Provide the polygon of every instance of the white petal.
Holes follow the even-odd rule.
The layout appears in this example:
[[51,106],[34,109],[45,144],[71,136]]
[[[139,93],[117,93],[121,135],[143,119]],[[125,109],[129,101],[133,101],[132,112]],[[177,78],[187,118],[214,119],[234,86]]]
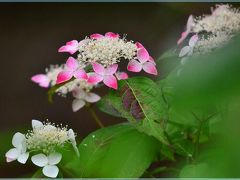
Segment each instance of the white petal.
[[62,157],[62,154],[55,152],[56,153],[51,153],[48,157],[48,164],[52,165],[56,165],[57,164],[61,161]]
[[74,140],[75,142],[75,134],[73,130],[71,129],[69,129],[68,132],[68,136],[71,141]]
[[86,101],[92,103],[99,101],[101,98],[100,96],[94,93],[88,93],[86,97],[85,98]]
[[46,155],[42,154],[38,154],[33,156],[32,157],[31,159],[34,164],[40,167],[43,167],[47,165],[48,163],[48,159]]
[[26,140],[25,136],[21,133],[18,132],[14,134],[12,141],[13,146],[16,147],[22,147],[23,142],[27,141]]
[[46,165],[43,169],[42,171],[45,176],[52,178],[56,178],[58,174],[59,170],[57,166],[53,165]]
[[43,127],[43,123],[38,120],[33,119],[32,122],[32,128],[34,129],[38,129]]
[[79,157],[79,152],[77,146],[77,144],[75,138],[75,134],[73,130],[71,129],[68,130],[68,134],[69,140],[70,140],[75,151],[78,157]]
[[29,153],[24,153],[20,155],[19,156],[17,159],[17,161],[23,164],[25,164],[29,156]]
[[17,148],[13,148],[9,150],[5,155],[7,159],[8,163],[9,162],[16,160],[20,154],[19,150]]
[[186,46],[182,48],[179,54],[179,57],[182,57],[186,55],[190,52],[191,48],[190,46]]
[[198,40],[198,36],[197,35],[193,35],[190,39],[189,41],[189,45],[190,47],[194,47],[196,43]]
[[78,99],[74,99],[72,103],[72,108],[74,112],[78,111],[80,109],[85,105],[85,101]]

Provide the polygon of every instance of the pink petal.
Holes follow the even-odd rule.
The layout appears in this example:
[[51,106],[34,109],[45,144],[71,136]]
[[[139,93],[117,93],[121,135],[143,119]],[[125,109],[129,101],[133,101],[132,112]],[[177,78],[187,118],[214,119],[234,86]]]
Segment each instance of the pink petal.
[[150,56],[149,55],[149,60],[147,61],[154,63],[152,64],[156,65],[155,60]]
[[156,68],[154,64],[150,62],[145,62],[143,65],[143,70],[148,73],[150,74],[157,75],[158,73]]
[[117,72],[116,75],[117,79],[120,80],[128,79],[128,74],[125,72]]
[[108,76],[104,76],[103,83],[107,86],[116,90],[117,90],[118,87],[117,80],[113,75],[106,75]]
[[90,35],[90,38],[93,39],[99,39],[105,36],[102,35],[97,33],[94,34]]
[[93,69],[97,74],[104,75],[105,71],[105,68],[103,67],[104,66],[98,63],[95,62],[93,63],[92,64]]
[[110,66],[105,69],[105,75],[114,75],[112,74],[116,73],[118,66],[118,64],[114,64]]
[[66,65],[68,69],[69,70],[73,71],[77,69],[78,67],[78,62],[75,58],[71,57],[70,56],[66,62]]
[[67,42],[66,45],[63,46],[58,49],[58,52],[69,52],[70,54],[74,54],[78,49],[78,41],[77,40],[74,40]]
[[74,73],[74,77],[78,79],[83,79],[87,80],[88,78],[88,76],[86,72],[84,71],[86,70],[80,69],[76,70]]
[[141,63],[135,60],[131,60],[131,62],[130,60],[127,67],[128,71],[136,72],[140,72],[142,70],[142,66]]
[[47,88],[48,87],[50,82],[48,78],[45,74],[38,74],[31,77],[31,79],[32,81],[38,84],[42,87]]
[[71,71],[63,71],[58,74],[56,83],[58,84],[62,83],[71,79],[73,75]]
[[149,55],[148,51],[144,48],[140,48],[139,50],[138,48],[137,55],[138,60],[142,63],[147,62],[145,61],[149,60]]
[[100,75],[96,73],[92,73],[90,76],[89,74],[88,83],[93,84],[97,84],[103,80],[103,76]]
[[144,47],[141,43],[137,42],[134,44],[138,47],[136,48],[144,48]]
[[111,32],[107,32],[106,34],[105,32],[105,37],[114,38],[119,38],[119,34],[118,34]]
[[183,33],[182,31],[181,37],[177,42],[178,45],[182,43],[188,35],[190,33],[188,31],[184,31]]

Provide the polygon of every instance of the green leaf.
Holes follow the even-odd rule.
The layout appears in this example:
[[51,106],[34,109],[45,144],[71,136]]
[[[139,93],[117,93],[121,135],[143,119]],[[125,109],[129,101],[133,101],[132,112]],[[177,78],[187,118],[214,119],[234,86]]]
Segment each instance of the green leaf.
[[[157,84],[150,79],[143,77],[136,77],[130,78],[119,82],[119,91],[111,91],[108,95],[104,97],[101,103],[108,103],[104,106],[109,106],[113,109],[117,110],[121,115],[122,117],[127,118],[129,122],[133,123],[138,130],[156,138],[163,143],[168,144],[168,142],[164,134],[164,129],[165,123],[167,116],[167,108],[162,96],[161,92]],[[112,113],[108,111],[109,115]]]
[[67,165],[68,170],[71,170],[77,177],[100,178],[129,178],[140,177],[153,161],[157,155],[157,149],[159,148],[159,144],[157,140],[138,131],[130,124],[120,124],[98,130],[92,133],[83,140],[79,147],[80,153],[80,158],[72,162]]
[[207,164],[205,163],[199,163],[201,164],[186,165],[181,171],[179,176],[181,177],[179,178],[202,178],[207,177],[206,174],[207,176],[206,172],[208,172],[209,168]]
[[112,91],[110,91],[106,96],[102,97],[100,101],[97,102],[97,107],[103,112],[116,117],[122,117],[122,115],[119,111],[119,109],[122,109],[121,112],[122,111],[124,110],[119,106],[120,98],[116,96],[114,92]]

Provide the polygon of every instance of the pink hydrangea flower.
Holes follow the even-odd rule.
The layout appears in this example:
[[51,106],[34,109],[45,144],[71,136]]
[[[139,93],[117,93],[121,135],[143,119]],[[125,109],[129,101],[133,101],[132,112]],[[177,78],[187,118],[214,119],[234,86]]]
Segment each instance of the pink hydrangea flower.
[[137,42],[136,45],[138,49],[137,52],[137,59],[139,60],[133,60],[129,61],[127,68],[129,71],[136,72],[140,72],[142,70],[150,74],[157,75],[157,70],[155,66],[156,65],[152,57],[151,57],[146,49],[141,43]]
[[87,80],[88,78],[87,74],[84,69],[79,68],[79,65],[77,60],[72,57],[69,57],[66,63],[65,70],[59,73],[57,77],[57,82],[55,83],[59,84],[69,80],[73,77],[77,78],[78,79],[83,79]]
[[43,74],[37,74],[31,77],[31,79],[32,81],[38,84],[39,84],[39,86],[46,88],[48,88],[50,83],[50,80],[47,75]]
[[116,73],[118,66],[117,64],[114,64],[106,68],[100,64],[95,62],[96,63],[92,63],[92,66],[95,73],[93,73],[89,76],[88,81],[91,84],[97,84],[103,81],[103,83],[107,86],[111,88],[116,89],[118,88],[117,80],[115,76],[113,75]]
[[104,34],[106,35],[99,34],[97,33],[90,35],[91,40],[92,39],[99,39],[103,37],[114,38],[119,38],[119,34],[117,34],[112,32],[108,32],[106,33]]
[[194,19],[192,15],[190,15],[187,22],[186,29],[183,33],[182,31],[181,37],[177,42],[178,45],[182,43],[186,38],[191,31],[192,27],[194,24]]
[[115,75],[119,81],[120,80],[128,79],[128,74],[125,72],[116,72]]
[[79,44],[77,40],[73,40],[68,42],[67,41],[66,45],[63,46],[58,49],[58,52],[67,52],[71,54],[73,54],[78,50],[78,46]]

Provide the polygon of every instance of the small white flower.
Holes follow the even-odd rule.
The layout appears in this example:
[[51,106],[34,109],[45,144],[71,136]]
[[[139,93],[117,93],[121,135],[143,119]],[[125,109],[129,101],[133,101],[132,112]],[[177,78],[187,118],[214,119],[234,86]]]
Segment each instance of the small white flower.
[[59,168],[55,165],[57,164],[61,161],[62,157],[63,156],[59,153],[55,152],[56,153],[51,153],[50,155],[46,156],[46,155],[41,153],[41,154],[34,155],[31,159],[34,164],[40,167],[43,167],[42,171],[45,176],[53,178],[56,178],[58,174],[59,170]]
[[193,50],[195,45],[198,40],[198,36],[197,35],[193,35],[190,39],[189,41],[189,45],[182,48],[179,54],[179,57],[187,56],[191,56],[193,52]]
[[72,108],[74,112],[75,112],[82,108],[86,103],[86,102],[93,103],[94,103],[100,100],[101,97],[98,95],[94,93],[84,91],[84,90],[80,88],[76,88],[73,92],[73,95],[76,99],[73,100],[72,104]]
[[26,139],[24,135],[18,132],[13,136],[12,143],[12,144],[15,148],[10,149],[6,154],[6,160],[7,162],[11,162],[15,160],[23,164],[25,164],[29,156],[29,153],[25,151],[27,150],[26,143]]

